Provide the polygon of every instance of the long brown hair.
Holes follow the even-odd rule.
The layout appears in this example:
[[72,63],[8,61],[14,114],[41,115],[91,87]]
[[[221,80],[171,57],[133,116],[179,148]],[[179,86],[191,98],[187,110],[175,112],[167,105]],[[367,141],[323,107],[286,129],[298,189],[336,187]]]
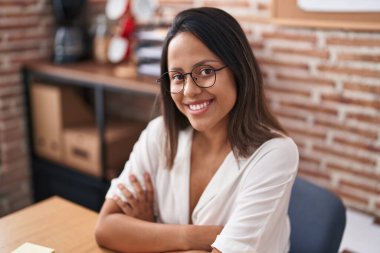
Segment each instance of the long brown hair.
[[[161,72],[162,74],[168,71],[168,46],[172,39],[178,34],[182,32],[190,32],[200,40],[229,67],[233,73],[236,85],[237,93],[237,100],[229,115],[228,131],[227,135],[235,156],[249,157],[253,151],[265,142],[280,135],[275,132],[286,133],[280,124],[272,114],[268,108],[263,89],[263,81],[261,72],[245,34],[238,22],[229,14],[222,10],[215,8],[203,7],[190,9],[180,12],[175,18],[164,43],[161,61]],[[161,82],[161,90],[162,108],[166,130],[166,159],[169,169],[173,166],[175,156],[177,152],[179,131],[188,127],[190,124],[188,120],[177,108],[169,93],[165,90],[171,85],[168,81],[163,79]]]

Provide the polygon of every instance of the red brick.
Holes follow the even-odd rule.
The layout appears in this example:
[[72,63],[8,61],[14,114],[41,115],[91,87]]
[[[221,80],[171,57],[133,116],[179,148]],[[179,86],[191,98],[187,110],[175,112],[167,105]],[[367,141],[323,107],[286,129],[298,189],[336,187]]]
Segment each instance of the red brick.
[[307,42],[316,43],[316,39],[317,40],[315,35],[305,35],[293,34],[277,31],[273,32],[264,32],[263,31],[262,36],[264,40],[277,39],[288,40],[292,42],[297,41],[297,42],[301,41]]
[[272,49],[275,54],[285,54],[302,56],[318,58],[323,59],[328,59],[329,57],[329,53],[327,50],[309,49],[304,49],[286,48],[275,47]]
[[337,60],[340,61],[347,61],[345,60],[352,61],[371,62],[377,63],[380,62],[380,54],[356,54],[340,53],[339,55],[338,53]]
[[292,68],[304,70],[309,70],[309,66],[305,63],[298,63],[286,61],[276,60],[268,58],[257,57],[257,59],[260,65],[268,65],[271,67],[277,67]]
[[52,31],[43,31],[45,32],[37,31],[37,29],[35,33],[20,33],[14,34],[10,33],[7,38],[7,41],[10,42],[23,42],[23,43],[27,42],[40,41],[42,40],[47,41],[53,41],[53,39],[52,34],[51,36]]
[[0,87],[0,99],[2,99],[10,97],[16,96],[22,93],[22,89],[21,85],[4,85]]
[[20,72],[20,68],[17,66],[13,66],[11,67],[6,69],[4,68],[0,68],[0,75],[4,77],[5,76],[13,75],[21,73]]
[[369,158],[361,156],[357,154],[348,153],[342,150],[338,150],[335,148],[328,146],[318,144],[314,144],[313,146],[313,150],[319,152],[328,156],[334,156],[339,158],[342,159],[358,163],[371,166],[376,166],[376,160],[374,159]]
[[309,111],[313,113],[322,113],[327,114],[333,116],[337,116],[338,114],[337,110],[336,109],[326,108],[322,107],[322,105],[316,105],[308,104],[297,102],[281,101],[280,104],[281,106],[285,106],[296,109],[300,109]]
[[316,86],[314,85],[330,87],[332,88],[336,86],[335,85],[334,81],[320,78],[312,77],[305,77],[293,76],[290,74],[277,73],[276,76],[276,78],[280,81],[285,81],[299,84],[308,85],[314,87]]
[[264,44],[263,42],[253,41],[254,42],[250,42],[251,49],[252,47],[254,51],[257,50],[263,50],[264,48]]
[[353,126],[350,126],[344,123],[340,123],[320,118],[316,118],[314,121],[315,126],[317,127],[321,126],[326,128],[329,129],[340,131],[347,132],[347,134],[355,135],[359,135],[368,138],[376,139],[377,137],[377,131],[373,130],[368,130],[370,129],[363,130]]
[[380,78],[380,72],[376,70],[372,70],[363,68],[357,68],[343,67],[333,66],[321,65],[323,66],[318,66],[318,70],[323,73],[326,72],[335,74],[346,75],[350,75],[375,78]]
[[12,187],[6,187],[6,194],[12,209],[14,210],[16,209],[15,207],[17,202],[21,202],[24,200],[28,199],[30,196],[30,183],[28,179],[25,179],[20,182],[24,185],[23,186],[20,190],[20,183],[17,184]]
[[353,182],[346,179],[343,179],[339,181],[339,187],[343,188],[341,189],[347,188],[347,191],[350,191],[350,189],[364,191],[370,194],[380,195],[380,189],[379,189],[375,186],[371,186]]
[[41,53],[33,51],[26,53],[25,52],[22,54],[17,56],[17,59],[16,57],[11,59],[11,64],[22,64],[27,61],[35,61],[46,60],[47,56],[45,55],[41,55]]
[[320,166],[319,163],[316,163],[307,161],[307,159],[301,159],[300,157],[300,161],[298,166],[300,170],[305,171],[312,171],[321,174],[327,175],[329,174],[325,172],[320,170]]
[[15,118],[11,118],[8,120],[2,120],[0,121],[1,125],[1,130],[4,131],[15,128],[16,127],[20,127],[20,125],[24,125],[23,119],[19,117],[13,117]]
[[270,9],[270,5],[266,3],[262,3],[261,2],[257,3],[257,6],[258,10],[263,11],[271,10]]
[[0,4],[0,8],[16,7],[20,7],[24,8],[28,7],[33,6],[39,2],[38,0],[1,0]]
[[346,97],[342,95],[330,94],[323,94],[321,95],[322,101],[338,102],[339,103],[367,107],[380,109],[380,100],[368,100],[356,98],[352,98]]
[[345,82],[344,85],[344,89],[347,90],[357,91],[364,92],[368,92],[368,93],[380,95],[380,80],[379,82],[379,86],[375,86],[358,83],[349,82]]
[[34,44],[30,43],[31,44],[24,44],[26,43],[21,44],[9,43],[5,46],[1,46],[0,44],[0,53],[3,53],[3,56],[8,53],[12,53],[16,52],[17,53],[24,53],[29,51],[29,52],[38,50],[40,47],[40,42],[35,42]]
[[355,113],[347,113],[346,118],[348,119],[352,119],[367,123],[371,124],[380,125],[380,117],[375,115],[367,115]]
[[11,167],[13,168],[6,171],[1,175],[2,179],[2,186],[5,185],[12,185],[20,181],[27,179],[30,175],[30,170],[27,168],[26,163],[25,164],[24,162],[22,167]]
[[16,106],[22,105],[23,101],[23,97],[22,94],[15,94],[17,95],[13,95],[5,96],[1,97],[2,103],[2,104],[0,107],[0,111],[3,110],[7,110]]
[[18,29],[32,29],[38,26],[39,22],[40,22],[37,17],[34,19],[25,21],[23,20],[19,20],[18,22],[14,22],[0,23],[0,30],[5,30]]
[[19,196],[25,194],[25,191],[21,191],[20,189],[20,185],[22,184],[29,183],[29,181],[27,177],[23,177],[25,178],[18,179],[18,180],[11,183],[10,183],[7,181],[2,182],[2,187],[0,187],[0,196],[6,196],[9,201],[12,202],[19,198]]
[[318,171],[307,169],[303,167],[300,167],[298,173],[301,176],[303,176],[314,179],[313,180],[313,181],[317,179],[317,180],[321,180],[327,182],[327,183],[330,182],[331,179],[329,174],[325,172]]
[[26,136],[23,129],[19,127],[20,128],[8,129],[10,130],[1,131],[0,136],[1,142],[7,142],[16,140],[20,140],[24,141]]
[[319,159],[312,157],[314,156],[307,155],[301,152],[300,153],[300,161],[304,161],[310,163],[312,163],[316,165],[319,165],[321,161]]
[[295,135],[294,134],[303,136],[307,138],[315,138],[323,140],[327,139],[326,138],[326,133],[317,132],[315,129],[306,128],[306,127],[301,129],[297,128],[295,128],[291,125],[287,125],[286,128],[289,133],[293,135]]
[[275,85],[277,86],[269,84],[264,86],[265,90],[265,91],[269,91],[277,93],[282,93],[287,94],[298,95],[306,97],[310,97],[310,92],[305,90],[296,89],[294,86],[294,88],[282,86],[282,87]]
[[[242,14],[238,14],[234,16],[238,21],[241,24],[245,24],[245,22],[248,26],[252,25],[252,23],[257,25],[262,24],[269,24],[271,20],[265,17],[261,17],[253,15],[247,12],[246,12]],[[252,28],[255,29],[255,27]]]
[[24,111],[22,107],[21,106],[17,106],[13,108],[12,109],[6,110],[1,111],[2,115],[0,116],[0,120],[3,122],[5,122],[9,120],[18,119],[22,119],[24,115]]
[[276,109],[272,109],[272,110],[276,116],[278,116],[295,120],[298,120],[303,122],[306,123],[306,117],[301,115],[297,114],[284,110],[283,110],[280,108]]
[[326,41],[326,43],[328,46],[333,45],[340,45],[338,46],[344,45],[349,46],[353,46],[374,47],[379,47],[380,43],[380,40],[378,39],[362,39],[356,38],[352,39],[348,38],[327,38]]
[[380,147],[376,147],[374,143],[375,143],[376,140],[374,139],[372,144],[365,144],[348,140],[344,138],[340,137],[334,137],[333,142],[341,144],[344,146],[349,146],[354,148],[363,150],[368,151],[372,153],[380,153]]
[[[11,112],[7,111],[0,111],[1,113],[0,118],[0,122],[7,122],[17,120],[23,119],[24,112],[21,110],[16,110],[16,112],[15,112],[12,110]],[[13,125],[12,128],[14,127]],[[7,130],[9,130],[8,128]]]
[[362,170],[363,171],[358,171],[358,170],[351,167],[349,166],[351,165],[345,165],[347,166],[337,164],[333,162],[328,162],[326,166],[328,171],[329,170],[335,172],[343,173],[351,175],[355,177],[366,178],[370,180],[380,180],[380,175],[375,173],[376,172],[370,172]]
[[350,200],[351,201],[356,202],[360,204],[368,205],[369,201],[368,199],[361,196],[358,196],[353,193],[341,190],[342,189],[335,189],[335,193],[344,199]]
[[36,4],[42,0],[2,0],[1,2],[6,4],[8,3],[13,5],[14,6],[21,6],[25,5],[34,4],[32,5]]
[[41,17],[44,17],[45,18],[50,16],[51,15],[51,11],[49,10],[41,10],[34,8],[22,8],[22,9],[9,12],[3,13],[1,17],[4,20],[8,20],[12,18],[19,18],[23,19],[28,18],[36,18],[41,21]]

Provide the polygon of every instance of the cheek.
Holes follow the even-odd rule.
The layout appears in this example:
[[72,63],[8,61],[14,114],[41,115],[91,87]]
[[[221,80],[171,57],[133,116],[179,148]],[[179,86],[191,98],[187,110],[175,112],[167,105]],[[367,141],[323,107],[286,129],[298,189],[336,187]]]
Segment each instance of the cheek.
[[179,94],[175,95],[171,94],[171,97],[176,107],[181,111],[182,111],[181,106],[180,99],[178,95]]
[[226,98],[226,110],[231,111],[234,106],[236,102],[237,98],[236,92],[235,90],[231,90],[229,94]]
[[230,77],[228,84],[228,86],[226,88],[226,97],[225,97],[228,102],[228,106],[230,107],[235,105],[237,98],[237,89],[235,81],[231,78]]

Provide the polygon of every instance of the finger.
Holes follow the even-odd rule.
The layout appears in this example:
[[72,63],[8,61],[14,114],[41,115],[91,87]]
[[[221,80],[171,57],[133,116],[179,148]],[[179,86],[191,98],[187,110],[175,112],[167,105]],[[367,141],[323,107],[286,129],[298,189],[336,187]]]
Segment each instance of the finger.
[[123,195],[127,198],[128,203],[130,204],[132,208],[136,206],[137,202],[136,198],[135,197],[123,184],[119,184],[118,187],[121,191]]
[[138,199],[145,200],[145,193],[141,186],[140,182],[137,180],[136,176],[132,175],[129,176],[131,177],[129,177],[133,187],[134,187],[135,191],[135,193]]
[[153,203],[154,199],[154,190],[152,181],[149,173],[145,172],[147,173],[144,173],[144,179],[146,190],[146,197],[148,201],[148,202]]
[[132,215],[132,209],[130,205],[122,200],[121,198],[116,195],[115,196],[114,194],[113,199],[119,207],[124,213],[128,215]]

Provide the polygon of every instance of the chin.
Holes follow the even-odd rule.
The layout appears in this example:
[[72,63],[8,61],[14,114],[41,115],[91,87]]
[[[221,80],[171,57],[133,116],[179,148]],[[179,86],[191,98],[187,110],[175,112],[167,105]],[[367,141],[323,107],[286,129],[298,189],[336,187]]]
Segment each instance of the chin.
[[202,122],[201,122],[194,120],[189,119],[190,125],[197,131],[201,132],[205,131],[209,129],[210,124],[209,124]]

